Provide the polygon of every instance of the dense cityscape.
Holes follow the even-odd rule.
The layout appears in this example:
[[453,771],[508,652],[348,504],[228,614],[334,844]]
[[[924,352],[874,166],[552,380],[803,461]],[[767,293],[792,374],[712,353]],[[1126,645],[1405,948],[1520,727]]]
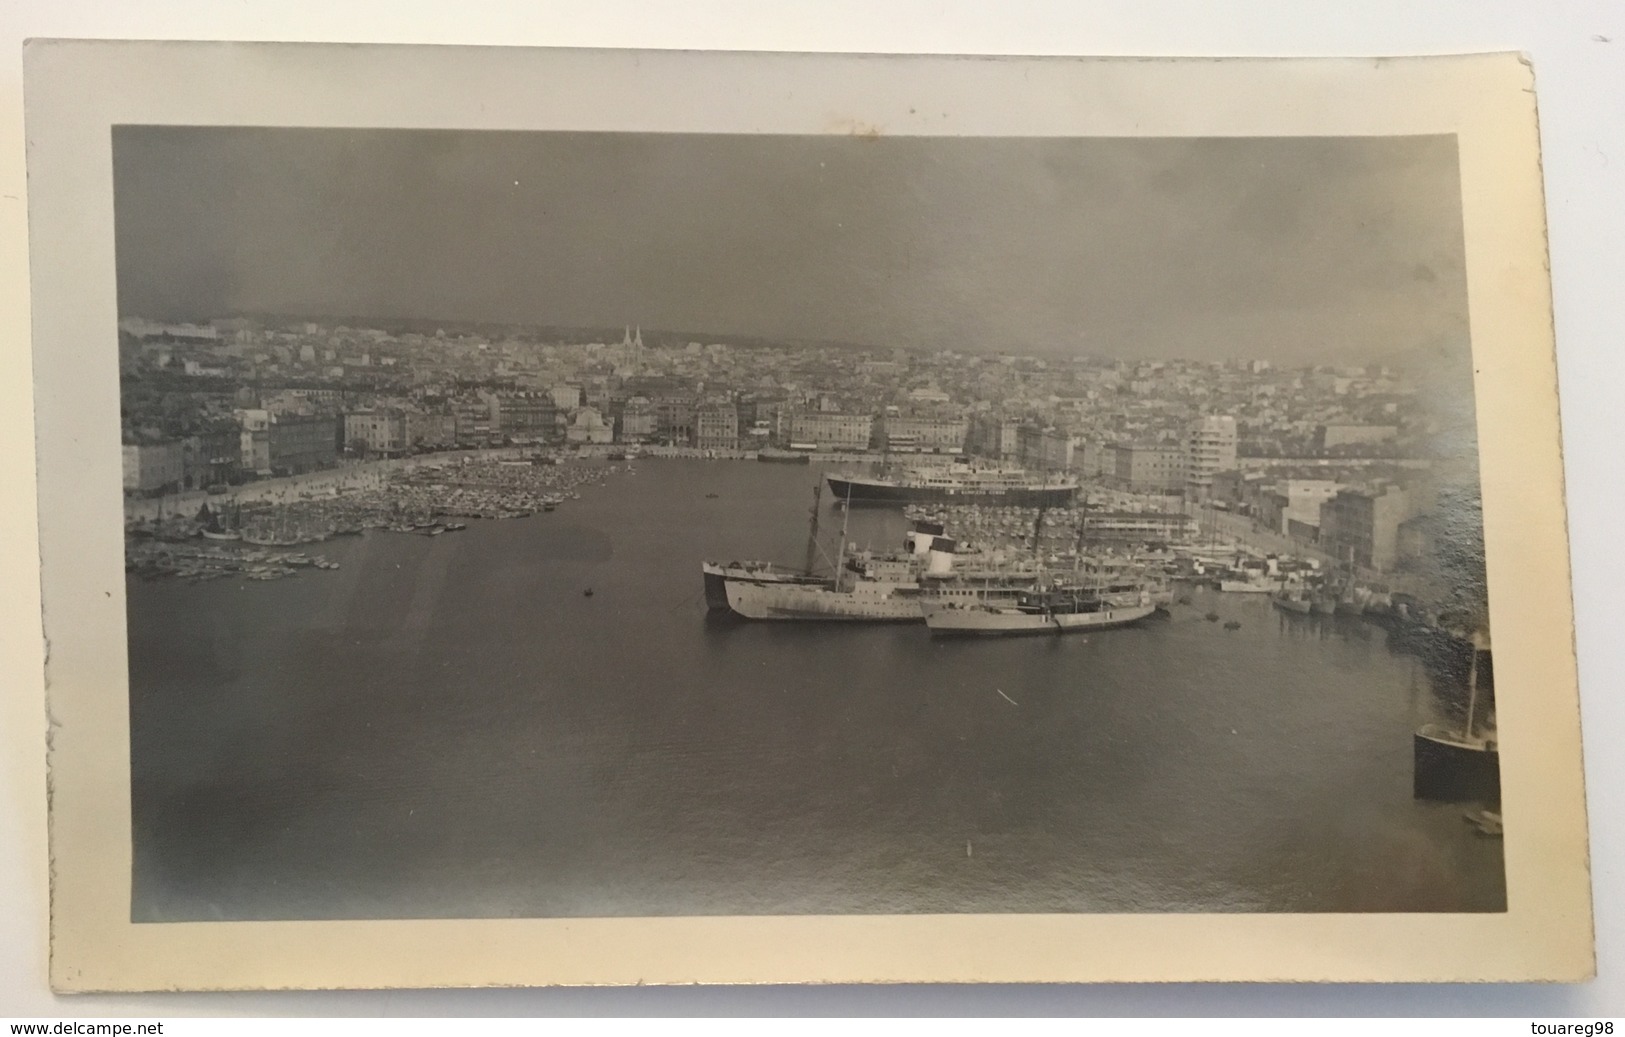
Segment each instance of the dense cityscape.
[[1063,473],[1166,505],[1175,496],[1187,522],[1245,516],[1251,530],[1371,572],[1405,573],[1433,560],[1436,422],[1403,372],[1385,366],[1285,368],[1263,361],[1130,361],[756,342],[705,342],[629,327],[619,334],[510,328],[368,327],[310,321],[167,323],[131,318],[120,324],[125,491],[147,497],[437,451],[552,444],[589,450],[619,444],[679,455],[750,458],[763,450],[878,457],[940,464],[957,454]]

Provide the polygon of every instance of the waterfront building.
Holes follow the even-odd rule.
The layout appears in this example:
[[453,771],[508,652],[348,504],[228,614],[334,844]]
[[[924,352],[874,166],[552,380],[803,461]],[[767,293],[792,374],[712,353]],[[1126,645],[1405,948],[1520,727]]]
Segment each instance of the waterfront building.
[[1113,457],[1112,482],[1119,487],[1130,491],[1166,493],[1180,489],[1184,481],[1184,451],[1174,444],[1156,443],[1127,443],[1116,444],[1109,448]]
[[1206,499],[1211,495],[1213,478],[1219,472],[1235,469],[1237,465],[1237,425],[1234,417],[1209,415],[1192,422],[1185,429],[1184,450],[1184,469],[1186,492],[1193,499]]
[[879,433],[886,449],[895,452],[960,453],[965,449],[969,422],[963,416],[917,416],[888,414],[881,419]]
[[234,411],[240,431],[239,438],[239,450],[240,466],[243,471],[261,476],[270,474],[269,431],[271,416],[269,411],[259,408],[247,408]]
[[267,476],[271,474],[268,428],[253,429],[245,427],[240,431],[239,446],[240,467],[245,472],[260,476]]
[[1063,429],[1024,424],[1018,431],[1018,458],[1024,467],[1041,471],[1056,471],[1072,469],[1074,460],[1074,443],[1070,433]]
[[373,456],[392,456],[405,452],[409,444],[405,415],[395,409],[365,409],[346,413],[343,417],[343,441],[345,450],[353,454]]
[[773,429],[767,420],[757,419],[750,424],[748,428],[743,428],[741,434],[741,447],[745,449],[760,450],[770,445],[773,438]]
[[234,426],[212,428],[184,440],[183,458],[184,468],[182,483],[184,488],[193,489],[236,480],[241,472],[240,430]]
[[970,422],[967,446],[968,451],[977,455],[1002,460],[1013,460],[1018,457],[1020,446],[1020,430],[1023,424],[1016,419],[990,413],[976,415]]
[[298,474],[336,465],[340,423],[336,417],[287,415],[272,420],[267,431],[267,453],[271,473]]
[[125,494],[148,496],[177,491],[181,488],[184,477],[184,448],[180,440],[164,440],[145,444],[124,444],[122,448],[123,485]]
[[1319,546],[1338,561],[1380,571],[1390,571],[1399,557],[1399,531],[1402,524],[1415,516],[1414,504],[1409,494],[1396,484],[1386,483],[1367,488],[1341,488],[1321,506]]
[[1345,487],[1331,480],[1296,479],[1277,480],[1270,489],[1260,494],[1257,515],[1260,524],[1274,532],[1293,537],[1293,528],[1298,528],[1298,538],[1318,539],[1322,506]]
[[868,449],[873,435],[874,418],[869,414],[852,414],[836,411],[816,411],[796,414],[790,418],[790,437],[793,444],[811,444],[818,449],[859,451]]
[[497,428],[501,435],[513,438],[532,439],[550,438],[556,433],[558,409],[551,393],[525,392],[510,392],[497,395]]
[[656,415],[656,438],[673,445],[692,445],[695,434],[696,404],[692,395],[685,393],[662,393],[654,399]]
[[1072,453],[1072,468],[1084,480],[1095,480],[1109,477],[1115,474],[1115,460],[1107,445],[1098,441],[1075,436]]
[[696,436],[696,445],[703,449],[734,449],[738,446],[739,432],[737,411],[732,404],[712,404],[704,407],[697,413]]
[[582,391],[579,386],[571,385],[559,385],[552,387],[549,391],[552,402],[559,411],[571,412],[582,406]]
[[471,446],[486,445],[500,437],[500,404],[495,396],[483,393],[476,393],[458,397],[452,405],[455,424],[455,436],[458,444]]
[[405,437],[409,448],[420,450],[447,449],[456,445],[456,416],[449,412],[412,410],[405,413]]
[[786,440],[792,408],[786,401],[779,399],[758,399],[753,402],[750,422],[751,428],[765,427],[771,439],[777,443]]
[[620,417],[619,438],[622,443],[642,443],[656,436],[658,425],[658,415],[650,400],[643,396],[632,396],[627,400]]

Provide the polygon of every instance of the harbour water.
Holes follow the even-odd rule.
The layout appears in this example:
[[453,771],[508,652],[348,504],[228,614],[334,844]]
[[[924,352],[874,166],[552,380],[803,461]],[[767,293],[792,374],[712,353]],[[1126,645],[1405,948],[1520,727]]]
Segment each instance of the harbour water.
[[[923,628],[730,623],[707,613],[701,594],[701,559],[801,561],[816,466],[648,459],[557,511],[433,538],[374,533],[321,545],[342,568],[269,583],[129,581],[135,920],[275,919],[820,913],[1260,911],[1501,911],[1506,904],[1500,842],[1463,823],[1461,807],[1411,798],[1411,733],[1452,710],[1439,676],[1360,619],[1286,615],[1260,596],[1194,591],[1191,603],[1133,628],[1065,638],[984,642],[933,641]],[[853,510],[849,540],[883,549],[901,542],[898,511]],[[826,493],[825,531],[840,529]]]

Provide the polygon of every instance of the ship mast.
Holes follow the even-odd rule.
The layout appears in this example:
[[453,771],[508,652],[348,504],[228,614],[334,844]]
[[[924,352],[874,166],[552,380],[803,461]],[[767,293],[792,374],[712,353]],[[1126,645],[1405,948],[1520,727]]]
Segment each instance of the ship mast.
[[838,592],[842,589],[842,583],[844,576],[844,558],[846,550],[850,511],[851,487],[848,483],[848,488],[842,511],[843,515],[841,538],[836,560],[834,589]]
[[1087,540],[1089,501],[1089,495],[1086,490],[1079,508],[1079,517],[1075,550],[1075,568],[1081,569],[1084,557],[1084,551]]
[[1468,677],[1469,693],[1468,705],[1464,729],[1465,740],[1470,741],[1474,738],[1475,716],[1479,688],[1478,671],[1478,664],[1482,641],[1480,634],[1476,630],[1471,637],[1472,651]]
[[1044,520],[1047,510],[1045,499],[1041,497],[1039,506],[1035,517],[1032,541],[1032,549],[1034,554],[1038,576],[1038,584],[1042,590],[1045,582],[1046,566],[1042,541]]
[[812,574],[818,551],[817,539],[819,526],[819,511],[822,488],[822,481],[814,484],[814,500],[810,515],[809,533],[806,548],[804,571],[808,576]]

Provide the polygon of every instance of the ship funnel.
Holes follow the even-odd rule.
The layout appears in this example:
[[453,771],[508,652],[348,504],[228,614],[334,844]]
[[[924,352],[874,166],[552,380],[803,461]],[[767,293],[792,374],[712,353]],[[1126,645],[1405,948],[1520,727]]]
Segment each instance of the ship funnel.
[[956,542],[949,538],[936,536],[929,538],[929,551],[927,557],[927,574],[933,576],[948,576],[952,571]]
[[944,530],[943,524],[919,520],[912,521],[909,532],[905,536],[904,548],[907,553],[916,556],[926,556],[930,550],[933,538],[942,534]]

